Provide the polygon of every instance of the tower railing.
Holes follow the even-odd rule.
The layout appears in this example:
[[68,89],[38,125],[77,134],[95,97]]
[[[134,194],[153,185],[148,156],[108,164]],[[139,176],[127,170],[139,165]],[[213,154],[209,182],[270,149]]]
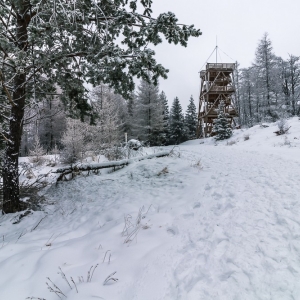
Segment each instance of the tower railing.
[[235,68],[235,64],[233,63],[207,63],[206,67],[207,71],[209,69],[230,69],[234,70]]

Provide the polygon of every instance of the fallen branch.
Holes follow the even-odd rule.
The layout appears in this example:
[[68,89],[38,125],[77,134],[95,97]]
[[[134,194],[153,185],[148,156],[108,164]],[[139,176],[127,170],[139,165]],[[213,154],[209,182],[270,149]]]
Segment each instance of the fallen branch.
[[57,182],[62,180],[65,176],[74,172],[85,171],[89,171],[102,169],[107,168],[113,168],[117,167],[126,166],[132,163],[140,161],[147,159],[149,159],[167,156],[170,154],[170,151],[164,151],[156,153],[149,155],[128,159],[121,160],[117,161],[113,161],[94,164],[85,164],[77,165],[74,167],[70,166],[63,168],[58,169],[52,173],[60,173],[61,175],[57,178]]

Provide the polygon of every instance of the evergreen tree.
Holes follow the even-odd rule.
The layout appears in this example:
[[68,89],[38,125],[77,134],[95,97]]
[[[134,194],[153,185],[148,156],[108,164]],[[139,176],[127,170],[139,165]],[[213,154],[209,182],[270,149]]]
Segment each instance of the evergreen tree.
[[189,106],[188,104],[187,110],[185,116],[185,124],[187,131],[187,137],[188,139],[192,139],[196,138],[197,121],[197,117],[196,108],[193,97],[192,95],[190,98]]
[[163,107],[163,143],[161,144],[165,145],[168,145],[169,143],[169,110],[168,101],[164,91],[162,91],[159,96],[159,100],[161,104]]
[[178,97],[176,97],[173,102],[170,113],[170,143],[173,144],[178,144],[184,142],[186,139],[186,134],[184,126],[184,117],[182,111],[182,107],[179,101]]
[[9,119],[8,130],[4,133],[5,149],[3,175],[3,194],[4,198],[3,209],[5,213],[20,211],[19,190],[18,157],[24,121],[24,109],[32,99],[36,102],[42,100],[46,94],[53,93],[55,86],[59,83],[67,108],[77,108],[78,114],[83,121],[85,109],[89,109],[84,84],[88,82],[95,86],[103,82],[108,84],[121,94],[127,96],[134,90],[134,76],[157,83],[159,77],[166,78],[168,70],[156,62],[153,49],[147,48],[149,44],[157,45],[162,42],[162,36],[166,37],[170,43],[179,44],[186,46],[190,36],[198,36],[202,33],[191,26],[179,25],[176,16],[171,12],[160,14],[156,19],[152,18],[151,1],[140,0],[94,1],[58,1],[50,0],[46,1],[26,0],[8,1],[0,1],[0,14],[1,62],[0,79],[2,83],[1,91],[5,96],[5,101],[9,106]]
[[127,138],[128,140],[135,137],[133,136],[134,118],[134,112],[136,101],[136,96],[134,92],[132,92],[130,98],[126,100],[126,111],[124,114],[125,118],[124,123],[124,132],[128,133],[127,134]]
[[156,86],[144,80],[142,80],[138,88],[134,113],[134,125],[133,132],[136,137],[142,141],[148,143],[152,146],[161,145],[163,141],[163,109],[164,111],[163,105],[160,101],[159,94],[159,90],[158,86]]
[[224,112],[225,108],[225,104],[224,101],[221,101],[218,108],[218,115],[217,119],[214,120],[214,124],[213,131],[212,131],[215,135],[215,139],[218,140],[222,140],[230,138],[232,135],[232,130],[230,125],[228,121],[228,114]]

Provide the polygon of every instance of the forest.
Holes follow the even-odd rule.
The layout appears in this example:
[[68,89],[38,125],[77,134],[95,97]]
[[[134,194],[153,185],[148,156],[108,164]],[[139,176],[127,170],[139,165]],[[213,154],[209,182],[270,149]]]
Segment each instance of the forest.
[[[3,180],[3,195],[5,211],[19,211],[19,169],[18,160],[19,156],[59,152],[64,163],[71,163],[84,156],[87,151],[106,153],[109,159],[117,158],[126,134],[127,139],[135,139],[149,146],[177,144],[194,138],[197,125],[197,95],[192,95],[187,110],[183,113],[180,101],[188,99],[169,99],[159,88],[159,78],[166,79],[169,71],[155,60],[155,52],[147,46],[161,44],[164,37],[169,43],[186,47],[190,37],[200,37],[201,31],[192,25],[181,24],[173,13],[160,13],[157,18],[152,17],[152,1],[119,0],[114,3],[105,1],[99,5],[93,2],[68,1],[58,3],[54,2],[24,1],[1,3],[1,58],[0,137],[1,172]],[[253,64],[247,68],[236,68],[234,77],[235,93],[234,106],[238,113],[237,127],[250,126],[264,122],[274,121],[291,116],[299,115],[299,57],[291,54],[285,60],[275,55],[269,36],[266,32],[259,42],[254,57]],[[136,80],[140,80],[136,89]]]
[[239,114],[238,120],[240,125],[249,127],[262,122],[273,122],[281,118],[286,118],[292,116],[299,116],[300,112],[299,98],[300,94],[300,57],[296,55],[290,54],[287,59],[283,59],[275,54],[272,46],[272,42],[267,33],[265,33],[258,43],[252,65],[247,68],[236,68],[235,79],[236,90],[235,105]]
[[[59,96],[48,96],[32,108],[25,109],[25,118],[29,120],[24,126],[20,151],[20,155],[24,156],[48,154],[61,152],[63,162],[71,163],[81,158],[86,152],[101,153],[106,154],[109,159],[119,159],[117,149],[125,145],[125,132],[128,140],[135,139],[141,142],[146,146],[155,146],[174,145],[196,138],[197,121],[197,101],[191,96],[185,113],[179,99],[168,99],[165,93],[159,90],[159,84],[155,85],[143,79],[127,100],[111,88],[103,84],[96,87],[88,93],[86,106],[80,110],[74,105],[68,108]],[[300,94],[300,57],[290,54],[287,61],[275,55],[270,38],[266,32],[259,42],[255,54],[253,64],[247,68],[240,68],[237,61],[234,77],[236,92],[233,98],[235,107],[238,112],[237,127],[250,127],[263,122],[273,122],[300,114],[299,98]]]

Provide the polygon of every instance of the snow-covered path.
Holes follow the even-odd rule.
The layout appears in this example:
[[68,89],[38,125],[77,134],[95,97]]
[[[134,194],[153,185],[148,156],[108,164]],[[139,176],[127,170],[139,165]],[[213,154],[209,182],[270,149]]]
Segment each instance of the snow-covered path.
[[[300,259],[300,233],[299,204],[300,162],[282,159],[280,155],[263,153],[243,149],[224,147],[208,147],[203,156],[210,168],[210,175],[205,181],[204,192],[202,186],[197,191],[201,206],[194,210],[194,214],[189,222],[182,221],[180,227],[185,227],[184,233],[185,239],[182,247],[189,255],[184,254],[176,270],[179,288],[179,299],[236,299],[298,299],[300,295],[299,275]],[[187,149],[186,156],[190,155]]]
[[[297,148],[249,148],[245,146],[201,145],[196,141],[179,147],[180,158],[175,156],[144,161],[129,166],[115,173],[78,179],[52,189],[48,199],[55,203],[47,207],[48,215],[35,230],[31,231],[43,216],[43,212],[37,212],[15,225],[11,225],[10,216],[0,217],[0,236],[4,236],[4,242],[0,246],[0,299],[18,300],[28,297],[40,297],[49,300],[58,299],[57,295],[48,291],[45,282],[48,276],[64,292],[68,299],[160,300],[183,299],[196,300],[200,299],[243,300],[267,299],[272,300],[300,299],[300,160]],[[124,226],[124,216],[134,224],[140,207],[144,207],[138,233],[129,243],[124,243],[126,236],[121,236]],[[73,277],[77,283],[79,292],[69,288],[67,284],[57,273],[58,267],[62,268],[68,278]],[[90,266],[99,263],[91,282],[79,282],[78,276],[86,276]],[[118,282],[103,286],[105,278],[114,271]],[[168,173],[158,175],[167,166]],[[200,158],[203,169],[196,165]]]

